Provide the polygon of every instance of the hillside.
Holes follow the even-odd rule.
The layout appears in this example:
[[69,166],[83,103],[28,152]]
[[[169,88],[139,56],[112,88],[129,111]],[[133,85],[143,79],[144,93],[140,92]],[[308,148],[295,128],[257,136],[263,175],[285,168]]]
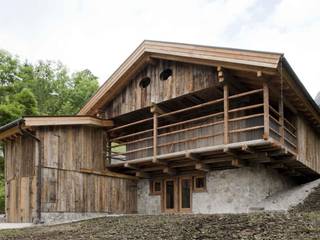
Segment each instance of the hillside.
[[295,212],[287,214],[279,213],[238,214],[216,215],[174,215],[144,216],[140,215],[130,216],[108,217],[95,219],[74,223],[51,226],[47,226],[15,230],[6,230],[0,231],[0,239],[57,239],[61,240],[66,239],[182,239],[224,239],[228,240],[237,239],[290,239],[294,240],[303,239],[320,239],[320,212],[302,213]]

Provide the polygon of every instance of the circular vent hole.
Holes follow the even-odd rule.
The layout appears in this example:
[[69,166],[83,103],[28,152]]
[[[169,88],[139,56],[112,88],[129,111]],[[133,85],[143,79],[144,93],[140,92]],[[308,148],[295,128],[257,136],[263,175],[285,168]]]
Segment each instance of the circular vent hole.
[[170,78],[172,75],[173,74],[172,69],[168,69],[170,68],[163,70],[160,74],[160,80],[164,81]]
[[139,83],[139,85],[141,88],[145,88],[150,85],[151,79],[148,77],[143,78]]

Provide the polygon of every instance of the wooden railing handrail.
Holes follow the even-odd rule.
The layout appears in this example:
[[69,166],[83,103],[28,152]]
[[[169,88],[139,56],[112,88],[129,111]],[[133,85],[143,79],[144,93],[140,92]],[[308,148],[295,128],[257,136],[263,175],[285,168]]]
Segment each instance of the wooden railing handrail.
[[227,98],[230,99],[228,100],[233,99],[245,96],[251,95],[262,92],[264,90],[262,89],[258,89],[250,91],[237,94],[231,95]]

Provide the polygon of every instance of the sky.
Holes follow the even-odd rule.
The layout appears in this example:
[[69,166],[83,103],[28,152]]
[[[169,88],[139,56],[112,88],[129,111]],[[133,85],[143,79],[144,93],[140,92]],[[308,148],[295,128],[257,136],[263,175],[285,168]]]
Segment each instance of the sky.
[[100,85],[105,81],[144,39],[177,42],[278,52],[283,53],[313,98],[320,89],[320,62],[317,57],[320,53],[320,0],[180,0],[140,0],[130,1],[118,0],[114,1],[100,0],[0,0],[0,48],[33,62],[40,60],[60,60],[72,71],[90,69],[99,79]]

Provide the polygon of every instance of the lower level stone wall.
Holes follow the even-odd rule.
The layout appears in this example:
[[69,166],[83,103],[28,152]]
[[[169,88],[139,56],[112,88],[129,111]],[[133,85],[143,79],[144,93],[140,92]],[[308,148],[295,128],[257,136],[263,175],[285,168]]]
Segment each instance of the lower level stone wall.
[[209,172],[206,176],[207,184],[207,192],[193,193],[193,213],[244,213],[249,212],[249,208],[253,206],[258,202],[274,194],[279,191],[290,188],[295,184],[289,179],[279,174],[276,170],[264,167],[265,166],[258,166],[254,167],[247,167],[236,169]]
[[[236,169],[213,171],[206,174],[207,191],[198,193],[194,192],[192,196],[192,207],[193,213],[201,213],[205,214],[220,213],[244,213],[249,212],[250,207],[254,207],[257,203],[279,191],[291,188],[295,185],[290,179],[280,174],[275,170],[260,165],[253,167],[245,167]],[[161,213],[161,197],[159,196],[150,195],[149,182],[148,180],[141,180],[138,182],[137,197],[137,210],[139,214],[157,214]]]
[[140,180],[137,185],[137,212],[140,214],[159,214],[161,211],[161,199],[160,195],[150,195],[150,193],[149,180],[143,179],[145,180]]

